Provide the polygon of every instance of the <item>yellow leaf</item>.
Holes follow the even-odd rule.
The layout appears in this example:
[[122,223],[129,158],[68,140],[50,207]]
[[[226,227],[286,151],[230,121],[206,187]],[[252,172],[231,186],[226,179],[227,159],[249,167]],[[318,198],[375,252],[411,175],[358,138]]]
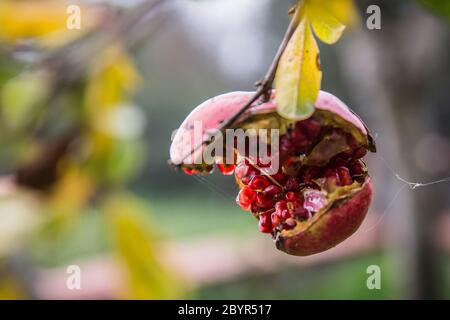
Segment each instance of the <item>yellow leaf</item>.
[[358,13],[353,0],[332,0],[327,2],[327,5],[332,13],[340,22],[347,26],[352,26],[356,24],[359,19]]
[[314,105],[318,95],[321,85],[322,73],[320,67],[320,60],[319,49],[313,35],[307,17],[303,16],[281,59],[279,63],[275,80],[276,94],[276,100],[279,114],[284,117],[293,120],[298,120],[308,118],[314,111]]
[[306,5],[309,7],[313,7],[321,11],[326,12],[330,15],[336,19],[342,24],[348,26],[352,26],[356,24],[358,20],[358,15],[353,0],[306,0]]
[[20,129],[23,125],[28,123],[33,116],[37,114],[38,109],[49,91],[50,79],[47,73],[41,72],[24,72],[7,81],[0,92],[0,104],[1,106],[5,124],[10,128],[15,130]]
[[[89,30],[98,20],[97,13],[76,1],[68,2],[57,0],[42,0],[38,1],[26,0],[21,1],[13,0],[2,0],[0,3],[0,41],[13,43],[19,40],[30,38],[36,39],[46,45],[59,45],[69,42]],[[68,5],[77,4],[81,10],[82,23],[80,29],[67,29],[67,21],[70,16],[67,12]]]
[[92,121],[96,121],[103,116],[104,112],[123,104],[127,99],[128,93],[137,85],[139,77],[132,60],[129,57],[118,45],[113,45],[103,52],[101,56],[93,62],[88,77],[88,81],[85,98],[85,108]]
[[85,206],[92,195],[95,191],[94,183],[87,174],[66,160],[65,163],[61,164],[59,169],[61,171],[61,177],[57,182],[53,188],[53,192],[51,195],[49,203],[53,211],[61,215],[74,215],[82,213]]
[[20,300],[29,298],[26,293],[25,289],[21,283],[14,274],[3,272],[3,273],[0,279],[0,300]]
[[318,38],[325,43],[329,44],[333,44],[337,42],[341,37],[343,33],[346,28],[346,26],[339,21],[336,17],[331,14],[326,10],[324,10],[320,7],[316,6],[311,6],[308,10],[308,15],[312,23],[313,30]]
[[161,262],[155,241],[157,236],[150,227],[143,204],[131,196],[124,194],[116,194],[109,197],[102,208],[108,221],[109,228],[116,248],[117,256],[124,265],[131,293],[131,298],[138,299],[173,299],[180,298],[182,293],[180,282],[174,275],[169,272]]

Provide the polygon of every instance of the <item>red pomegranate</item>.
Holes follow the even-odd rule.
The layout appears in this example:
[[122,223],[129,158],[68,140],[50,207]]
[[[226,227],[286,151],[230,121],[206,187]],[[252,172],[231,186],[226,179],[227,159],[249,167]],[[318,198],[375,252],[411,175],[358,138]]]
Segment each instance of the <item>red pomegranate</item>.
[[[375,145],[366,127],[359,117],[337,98],[331,94],[321,91],[317,100],[314,113],[309,119],[294,121],[283,118],[278,115],[273,97],[269,102],[254,104],[226,128],[222,128],[253,96],[253,92],[236,92],[223,95],[210,99],[193,110],[183,123],[174,137],[170,152],[171,163],[180,167],[188,174],[201,174],[210,173],[213,169],[213,164],[201,161],[208,143],[198,144],[198,137],[208,138],[215,129],[257,129],[278,130],[279,134],[277,142],[279,147],[276,153],[269,156],[279,158],[278,170],[268,173],[267,166],[257,157],[251,157],[234,145],[233,163],[225,164],[223,156],[215,156],[217,166],[222,173],[228,175],[233,174],[240,189],[236,201],[243,210],[250,211],[259,222],[260,232],[271,234],[276,243],[277,248],[291,255],[305,256],[325,251],[335,246],[350,236],[359,228],[367,213],[372,197],[372,187],[367,168],[362,159],[368,151],[376,152]],[[200,122],[201,128],[196,127]]]

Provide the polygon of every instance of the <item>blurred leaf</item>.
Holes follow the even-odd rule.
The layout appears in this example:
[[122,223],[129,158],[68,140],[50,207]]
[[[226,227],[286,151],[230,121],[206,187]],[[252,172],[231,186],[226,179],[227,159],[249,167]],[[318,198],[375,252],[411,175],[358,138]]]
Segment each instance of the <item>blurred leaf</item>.
[[326,15],[327,16],[326,20],[330,20],[330,16],[341,24],[345,26],[353,26],[358,22],[359,18],[357,10],[355,6],[354,0],[304,0],[303,6],[309,11],[310,18],[314,17],[318,18],[321,16]]
[[144,146],[139,141],[131,140],[118,140],[101,133],[92,133],[89,137],[88,147],[89,151],[87,162],[87,167],[91,175],[102,182],[111,183],[117,183],[125,181],[135,173],[142,163]]
[[0,274],[0,300],[17,300],[26,299],[28,298],[26,294],[26,292],[21,284],[14,278],[10,276],[12,275],[5,276]]
[[314,111],[314,105],[318,95],[321,85],[322,73],[320,69],[320,59],[318,47],[313,35],[307,17],[303,16],[280,61],[277,72],[275,82],[275,86],[277,90],[276,99],[279,114],[284,117],[289,119],[296,120],[308,118]]
[[321,0],[311,0],[317,3],[322,7],[322,9],[327,11],[338,20],[341,24],[348,26],[353,26],[358,22],[359,18],[358,13],[355,6],[354,0],[329,0],[325,1]]
[[130,103],[125,103],[125,104],[116,106],[104,112],[104,115],[94,124],[97,130],[117,139],[128,140],[139,138],[143,135],[146,124],[146,119],[144,114],[140,107],[137,106]]
[[[9,42],[15,42],[22,39],[35,38],[39,40],[44,44],[53,46],[69,42],[78,37],[89,29],[95,24],[97,19],[95,14],[89,10],[86,6],[82,6],[79,1],[73,1],[70,3],[58,0],[41,0],[37,1],[31,0],[24,0],[20,1],[14,0],[2,0],[0,3],[0,41]],[[82,29],[77,29],[69,30],[66,25],[69,15],[66,11],[69,4],[75,4],[80,7],[82,14]]]
[[17,191],[7,196],[0,196],[0,257],[7,255],[21,247],[43,223],[44,218],[41,204],[36,197],[24,192]]
[[427,8],[444,17],[450,22],[450,2],[447,0],[448,1],[442,0],[418,0],[423,6]]
[[66,215],[52,216],[33,238],[28,251],[31,254],[33,261],[42,266],[53,267],[67,265],[76,260],[86,257],[91,257],[110,252],[110,247],[106,237],[105,222],[103,215],[94,208],[86,208],[80,215]]
[[36,116],[35,109],[41,106],[39,104],[43,102],[49,91],[49,79],[46,73],[40,72],[25,72],[7,81],[1,91],[1,97],[2,115],[7,126],[14,130],[20,129],[24,125],[30,122],[33,116]]
[[138,84],[139,76],[130,57],[118,46],[111,46],[91,65],[85,97],[85,106],[87,113],[93,122],[103,115],[103,112],[109,108],[114,108],[122,104],[126,101],[129,94]]
[[143,132],[144,123],[141,118],[143,117],[138,108],[128,103],[130,92],[138,85],[139,77],[131,59],[119,46],[113,46],[104,52],[100,63],[96,62],[92,66],[88,80],[84,103],[84,108],[90,128],[90,133],[87,137],[88,165],[93,173],[97,178],[116,183],[124,180],[133,174],[141,162],[142,154],[142,147],[137,140]]
[[71,165],[60,166],[63,167],[59,169],[65,171],[61,173],[61,177],[53,188],[53,191],[49,202],[50,210],[57,215],[70,215],[82,213],[90,197],[94,192],[95,190],[93,181],[82,171],[78,168]]
[[136,199],[126,194],[116,194],[110,196],[104,203],[103,210],[110,227],[110,231],[114,241],[118,257],[123,263],[126,270],[129,282],[132,298],[141,299],[173,299],[180,298],[182,291],[179,281],[162,265],[156,244],[157,236],[149,225],[148,217],[145,214],[145,206]]
[[325,9],[324,10],[322,2],[320,2],[322,5],[314,5],[308,8],[308,14],[310,18],[314,32],[319,39],[324,42],[328,44],[333,44],[337,42],[340,38],[345,30],[346,26],[342,23],[334,16]]

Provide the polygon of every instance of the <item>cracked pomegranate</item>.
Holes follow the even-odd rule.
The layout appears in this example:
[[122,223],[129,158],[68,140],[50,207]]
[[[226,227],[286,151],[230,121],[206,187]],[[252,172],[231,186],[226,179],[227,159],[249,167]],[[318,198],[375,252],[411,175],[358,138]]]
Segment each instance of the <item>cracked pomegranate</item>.
[[[262,159],[249,157],[235,149],[235,164],[223,165],[223,160],[218,156],[218,168],[225,175],[233,174],[240,189],[236,202],[243,210],[248,211],[259,221],[259,230],[272,236],[276,243],[277,248],[289,254],[303,256],[322,252],[335,246],[350,236],[359,228],[367,213],[372,198],[372,187],[367,168],[362,159],[368,150],[375,152],[375,145],[367,129],[360,119],[344,104],[331,94],[320,92],[316,105],[316,110],[310,118],[300,121],[291,121],[278,116],[273,100],[262,104],[256,104],[244,113],[230,128],[280,130],[278,156],[280,164],[279,170],[274,174],[268,174],[267,166],[262,164]],[[205,148],[192,149],[193,127],[194,121],[202,121],[203,131],[220,128],[221,124],[239,111],[253,93],[237,92],[217,97],[206,102],[195,109],[182,125],[176,135],[171,148],[171,161],[181,166],[187,174],[206,173],[212,172],[212,166],[204,164],[197,165],[187,164],[185,155],[200,156]]]

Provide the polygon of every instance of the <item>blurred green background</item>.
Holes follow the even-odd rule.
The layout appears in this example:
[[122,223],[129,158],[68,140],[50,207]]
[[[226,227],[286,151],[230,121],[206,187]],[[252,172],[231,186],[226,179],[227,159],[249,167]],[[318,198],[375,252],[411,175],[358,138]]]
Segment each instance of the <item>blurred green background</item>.
[[[443,182],[412,190],[395,176],[421,183],[437,181],[450,176],[450,95],[450,40],[448,7],[441,1],[354,1],[361,21],[350,28],[339,43],[333,46],[321,45],[324,90],[334,93],[358,112],[375,134],[380,152],[368,158],[375,186],[375,199],[366,221],[357,234],[333,250],[308,258],[290,257],[276,250],[268,237],[258,233],[255,220],[235,205],[237,190],[233,180],[215,173],[207,177],[186,176],[167,165],[172,133],[195,106],[210,97],[233,90],[253,90],[255,81],[262,78],[278,47],[288,23],[289,0],[252,0],[104,1],[0,0],[0,299],[171,299],[175,298],[234,299],[381,299],[450,298],[450,183]],[[366,8],[376,3],[382,10],[382,30],[368,30]],[[381,290],[367,289],[367,268],[373,264],[381,267]],[[81,267],[81,289],[72,290],[67,286],[69,265]],[[81,10],[81,29],[67,29],[67,20],[75,11],[65,11],[75,2]]]

